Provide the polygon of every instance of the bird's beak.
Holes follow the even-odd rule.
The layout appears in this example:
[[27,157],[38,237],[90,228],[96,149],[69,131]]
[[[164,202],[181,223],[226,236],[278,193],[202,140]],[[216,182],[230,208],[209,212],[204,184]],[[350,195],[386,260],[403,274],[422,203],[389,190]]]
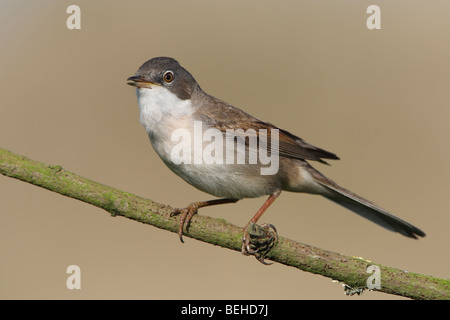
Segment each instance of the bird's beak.
[[153,86],[157,85],[157,84],[150,81],[146,80],[141,76],[132,76],[127,79],[127,84],[139,88],[150,88]]

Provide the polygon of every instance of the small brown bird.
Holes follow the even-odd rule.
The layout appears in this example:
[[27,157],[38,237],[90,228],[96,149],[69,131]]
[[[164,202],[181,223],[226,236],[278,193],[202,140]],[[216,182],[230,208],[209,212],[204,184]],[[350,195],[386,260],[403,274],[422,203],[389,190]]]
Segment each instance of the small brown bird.
[[220,198],[204,202],[195,202],[183,209],[177,209],[173,212],[181,214],[179,236],[182,241],[183,227],[201,207],[234,202],[244,198],[252,198],[268,195],[268,198],[244,229],[242,253],[252,255],[255,251],[249,248],[248,225],[256,222],[280,194],[282,190],[322,195],[326,198],[387,229],[411,238],[424,237],[425,233],[411,224],[395,216],[371,202],[339,186],[311,166],[308,161],[315,161],[326,163],[324,159],[340,159],[334,154],[309,144],[302,139],[265,121],[256,118],[231,105],[205,93],[190,73],[175,60],[167,57],[158,57],[145,62],[133,77],[128,78],[128,84],[136,87],[141,121],[147,132],[154,150],[171,170],[187,182],[200,190]]

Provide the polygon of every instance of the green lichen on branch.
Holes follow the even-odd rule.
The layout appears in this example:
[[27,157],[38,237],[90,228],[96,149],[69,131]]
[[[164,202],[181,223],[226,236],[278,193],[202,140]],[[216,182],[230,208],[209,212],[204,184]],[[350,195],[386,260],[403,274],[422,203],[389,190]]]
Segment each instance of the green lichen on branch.
[[[72,173],[57,165],[49,165],[21,156],[0,148],[0,173],[6,176],[17,179],[84,202],[103,209],[114,216],[121,216],[166,230],[177,233],[179,224],[179,218],[170,217],[171,207],[99,183]],[[309,272],[327,277],[345,284],[350,291],[358,292],[367,287],[367,267],[376,263],[359,258],[350,257],[284,238],[279,236],[277,244],[264,258]],[[417,299],[450,299],[450,280],[426,276],[376,264],[380,267],[381,283],[381,288],[376,290],[382,292]],[[240,252],[243,229],[222,219],[197,215],[192,219],[189,230],[184,235],[198,240]]]

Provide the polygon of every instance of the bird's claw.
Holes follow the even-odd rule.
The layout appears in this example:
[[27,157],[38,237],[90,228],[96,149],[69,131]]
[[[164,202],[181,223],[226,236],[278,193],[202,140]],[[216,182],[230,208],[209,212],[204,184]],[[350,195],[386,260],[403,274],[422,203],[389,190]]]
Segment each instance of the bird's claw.
[[181,242],[184,243],[183,236],[183,229],[186,224],[186,231],[188,231],[192,217],[198,212],[198,204],[196,203],[191,203],[190,205],[184,208],[179,208],[173,209],[169,217],[173,217],[177,215],[180,215],[180,223],[178,231],[178,234]]
[[245,229],[242,241],[243,243],[241,252],[245,255],[254,255],[257,260],[262,263],[266,265],[273,264],[265,262],[264,257],[274,246],[278,241],[278,237],[276,228],[271,224],[264,224],[260,226],[254,223],[250,223]]

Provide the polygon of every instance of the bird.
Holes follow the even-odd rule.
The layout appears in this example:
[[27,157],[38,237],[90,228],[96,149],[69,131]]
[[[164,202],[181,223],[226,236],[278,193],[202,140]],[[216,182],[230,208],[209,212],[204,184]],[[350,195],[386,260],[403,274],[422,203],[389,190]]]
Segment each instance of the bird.
[[127,79],[127,84],[136,87],[140,121],[147,133],[153,148],[168,168],[192,186],[217,198],[212,200],[192,202],[187,207],[173,210],[172,215],[180,215],[179,238],[183,242],[183,227],[188,227],[193,216],[203,207],[236,202],[246,198],[269,197],[244,228],[241,252],[246,255],[255,254],[258,250],[250,247],[248,227],[255,224],[269,207],[280,195],[282,191],[313,194],[319,195],[389,230],[414,239],[426,236],[423,231],[368,200],[342,187],[315,169],[310,163],[315,162],[328,164],[327,160],[339,160],[338,155],[308,143],[301,138],[264,120],[259,119],[232,105],[204,92],[193,76],[174,59],[169,57],[155,57],[142,64],[135,74]]

